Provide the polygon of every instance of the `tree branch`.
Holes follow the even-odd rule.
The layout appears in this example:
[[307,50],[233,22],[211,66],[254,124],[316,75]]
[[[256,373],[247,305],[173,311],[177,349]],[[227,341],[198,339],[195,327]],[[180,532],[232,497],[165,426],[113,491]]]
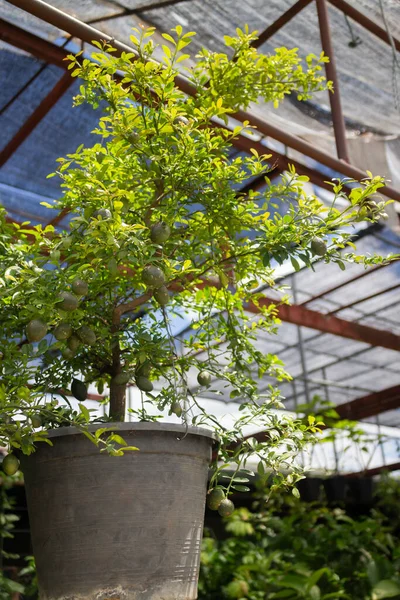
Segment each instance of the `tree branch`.
[[132,311],[136,308],[144,304],[150,300],[152,296],[152,292],[147,292],[141,296],[135,298],[129,302],[122,304],[118,306],[114,309],[113,314],[112,321],[114,325],[119,325],[122,315],[128,312]]

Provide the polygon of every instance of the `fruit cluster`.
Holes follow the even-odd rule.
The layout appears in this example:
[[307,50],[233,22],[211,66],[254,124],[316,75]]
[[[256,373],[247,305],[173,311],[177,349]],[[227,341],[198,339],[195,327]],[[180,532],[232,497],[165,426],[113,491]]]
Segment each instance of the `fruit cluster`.
[[230,499],[226,497],[224,490],[221,488],[217,487],[208,492],[207,497],[207,505],[209,509],[217,511],[221,516],[225,517],[230,516],[233,512],[235,508],[234,503]]
[[[81,343],[92,346],[96,343],[96,335],[94,331],[86,325],[82,325],[75,331],[67,321],[62,320],[51,332],[57,341],[66,342],[65,347],[60,351],[64,359],[72,359],[75,355],[78,348]],[[79,305],[79,297],[86,295],[89,290],[87,282],[77,277],[71,284],[71,291],[62,291],[57,298],[57,308],[67,313],[71,312],[77,309]],[[26,327],[26,337],[29,342],[38,342],[44,338],[48,332],[48,325],[42,319],[36,318],[29,321]]]

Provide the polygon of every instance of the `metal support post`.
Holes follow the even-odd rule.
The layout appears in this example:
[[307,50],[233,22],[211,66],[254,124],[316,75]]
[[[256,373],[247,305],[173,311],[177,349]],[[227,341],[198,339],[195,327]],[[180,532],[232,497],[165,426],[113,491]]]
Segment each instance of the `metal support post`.
[[316,0],[322,47],[325,54],[329,57],[330,61],[325,64],[325,68],[327,79],[333,82],[334,90],[329,92],[329,96],[338,158],[350,163],[347,144],[344,119],[342,111],[337,73],[330,29],[328,9],[326,0]]

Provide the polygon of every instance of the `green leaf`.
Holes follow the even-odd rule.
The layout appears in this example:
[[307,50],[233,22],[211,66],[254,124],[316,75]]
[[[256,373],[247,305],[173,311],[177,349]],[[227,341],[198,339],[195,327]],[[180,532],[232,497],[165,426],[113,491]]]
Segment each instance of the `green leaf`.
[[300,494],[299,490],[295,487],[293,488],[292,489],[292,495],[298,499],[300,499]]
[[377,585],[381,578],[378,566],[374,560],[372,560],[368,563],[367,568],[367,575],[371,585],[372,586]]
[[114,434],[109,437],[109,441],[113,441],[121,445],[126,445],[126,441],[119,435],[118,434]]
[[292,256],[290,256],[290,260],[292,265],[296,272],[300,270],[300,265],[296,259]]
[[317,584],[320,579],[324,574],[328,574],[330,571],[330,569],[326,567],[322,568],[318,570],[313,572],[311,576],[308,579],[307,584],[309,589],[310,589]]
[[46,351],[48,346],[48,343],[46,339],[44,339],[40,341],[38,345],[38,349],[39,353],[42,353]]
[[101,435],[105,433],[105,432],[112,431],[112,429],[104,427],[105,428],[100,428],[95,431],[95,438],[98,439],[102,436]]
[[95,436],[85,429],[83,429],[82,428],[81,433],[86,436],[89,440],[97,445],[98,443],[95,437]]
[[309,594],[310,600],[320,600],[321,596],[320,588],[318,586],[314,585],[314,587],[313,585],[309,591]]
[[79,407],[84,418],[86,422],[89,422],[90,420],[90,413],[86,406],[81,403],[79,403]]
[[171,50],[167,45],[162,45],[163,50],[165,55],[166,55],[170,60],[172,55]]
[[250,488],[246,486],[238,485],[232,485],[232,488],[236,490],[236,491],[243,492],[249,492],[250,490]]
[[282,586],[294,589],[302,594],[305,594],[307,587],[307,580],[305,576],[292,574],[287,574],[278,580],[278,583]]
[[170,34],[166,33],[162,33],[162,37],[170,42],[174,45],[176,44],[175,40],[174,39]]
[[378,584],[374,586],[372,593],[372,600],[381,600],[387,598],[393,598],[400,595],[400,583],[396,581],[392,580],[381,580]]

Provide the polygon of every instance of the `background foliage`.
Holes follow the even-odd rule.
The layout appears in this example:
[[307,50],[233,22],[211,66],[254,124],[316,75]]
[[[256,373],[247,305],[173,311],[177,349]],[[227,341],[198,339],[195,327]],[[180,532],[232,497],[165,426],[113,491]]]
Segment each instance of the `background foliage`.
[[377,490],[374,508],[366,515],[356,515],[339,507],[333,508],[323,504],[309,504],[290,496],[274,495],[267,504],[264,492],[260,491],[252,511],[240,507],[225,523],[227,538],[222,540],[215,539],[210,530],[203,541],[202,564],[200,583],[199,600],[236,599],[263,600],[281,598],[292,600],[323,600],[343,598],[350,600],[378,600],[386,598],[400,598],[400,519],[397,507],[400,500],[400,482],[392,479],[383,479]]

